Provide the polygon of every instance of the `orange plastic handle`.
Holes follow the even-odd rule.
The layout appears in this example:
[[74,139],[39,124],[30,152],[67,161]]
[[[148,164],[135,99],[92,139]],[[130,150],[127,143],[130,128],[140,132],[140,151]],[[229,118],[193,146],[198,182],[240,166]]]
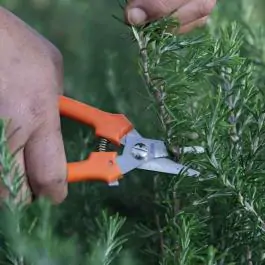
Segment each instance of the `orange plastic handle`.
[[[129,120],[122,114],[116,114],[108,113],[93,107],[72,99],[68,98],[64,96],[60,96],[59,105],[60,114],[80,122],[94,127],[96,135],[107,139],[117,145],[120,145],[120,139],[130,131],[133,127]],[[68,182],[75,182],[96,180],[110,183],[116,181],[122,177],[122,173],[116,162],[117,152],[92,152],[86,160],[75,162],[67,163],[68,177]]]
[[92,181],[93,180],[106,182],[110,184],[111,183],[118,180],[122,177],[122,173],[119,168],[115,161],[117,154],[116,152],[92,152],[87,160],[76,162],[68,163],[68,182]]
[[133,126],[129,120],[125,116],[121,114],[114,114],[106,112],[78,101],[69,98],[64,96],[60,96],[59,102],[59,106],[60,114],[80,122],[94,127],[96,136],[108,139],[110,141],[115,144],[119,146],[121,138],[127,134],[131,129],[132,131]]

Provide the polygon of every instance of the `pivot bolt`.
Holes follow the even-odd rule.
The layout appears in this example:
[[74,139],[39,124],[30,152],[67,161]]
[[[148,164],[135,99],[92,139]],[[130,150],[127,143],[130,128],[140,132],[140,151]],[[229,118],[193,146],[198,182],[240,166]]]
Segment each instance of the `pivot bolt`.
[[146,145],[142,143],[137,143],[137,145],[136,143],[132,149],[132,154],[135,159],[141,160],[146,158],[148,154],[148,149]]

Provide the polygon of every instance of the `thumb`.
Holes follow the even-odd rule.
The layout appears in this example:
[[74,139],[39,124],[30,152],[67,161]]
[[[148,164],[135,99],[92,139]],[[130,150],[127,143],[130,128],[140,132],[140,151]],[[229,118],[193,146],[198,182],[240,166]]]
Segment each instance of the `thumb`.
[[188,2],[188,0],[129,0],[127,6],[126,5],[125,16],[126,20],[129,24],[138,25],[146,23],[160,18],[161,17],[168,15],[172,13]]

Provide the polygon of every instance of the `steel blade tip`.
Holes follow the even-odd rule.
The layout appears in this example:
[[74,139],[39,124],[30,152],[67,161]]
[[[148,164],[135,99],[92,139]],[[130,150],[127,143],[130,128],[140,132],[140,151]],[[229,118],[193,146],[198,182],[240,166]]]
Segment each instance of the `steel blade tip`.
[[137,167],[139,169],[153,171],[170,174],[177,175],[183,172],[189,176],[193,176],[196,177],[201,174],[197,171],[189,168],[181,164],[175,162],[167,158],[156,158],[141,165]]

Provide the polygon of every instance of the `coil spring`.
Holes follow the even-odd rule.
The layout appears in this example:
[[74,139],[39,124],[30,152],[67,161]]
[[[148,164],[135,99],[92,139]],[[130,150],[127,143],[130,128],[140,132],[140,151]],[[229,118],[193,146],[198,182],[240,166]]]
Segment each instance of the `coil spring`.
[[98,147],[98,151],[101,152],[103,152],[107,150],[108,144],[108,140],[104,138],[100,139]]

